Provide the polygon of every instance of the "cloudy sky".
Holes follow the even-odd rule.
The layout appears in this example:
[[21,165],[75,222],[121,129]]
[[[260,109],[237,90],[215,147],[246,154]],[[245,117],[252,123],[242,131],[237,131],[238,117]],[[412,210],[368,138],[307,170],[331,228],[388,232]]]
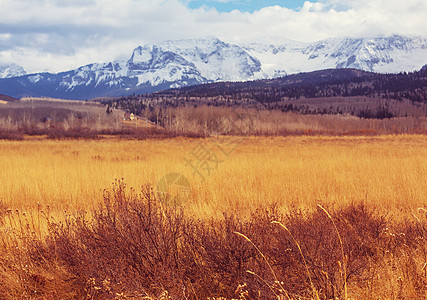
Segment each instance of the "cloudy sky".
[[427,36],[427,0],[321,0],[317,1],[285,0],[0,0],[0,64],[15,63],[23,66],[29,72],[49,71],[56,72],[72,69],[91,62],[102,62],[129,58],[134,48],[147,43],[154,43],[170,39],[182,39],[214,36],[229,42],[253,40],[265,36],[280,37],[302,41],[315,41],[326,38],[347,36],[354,37],[364,37],[387,36],[393,34]]

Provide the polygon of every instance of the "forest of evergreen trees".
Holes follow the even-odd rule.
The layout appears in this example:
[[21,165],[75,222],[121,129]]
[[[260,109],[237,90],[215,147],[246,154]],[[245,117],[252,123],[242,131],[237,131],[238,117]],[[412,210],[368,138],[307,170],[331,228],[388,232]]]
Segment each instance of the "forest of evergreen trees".
[[[324,114],[349,113],[364,118],[389,118],[394,116],[388,107],[388,101],[406,101],[418,106],[427,104],[427,68],[416,72],[393,74],[378,74],[352,69],[335,69],[304,73],[274,79],[245,82],[227,82],[213,83],[168,90],[144,95],[134,95],[112,99],[98,100],[110,107],[123,109],[138,115],[143,115],[160,108],[175,107],[188,105],[243,106],[298,112],[308,114]],[[315,108],[304,105],[298,105],[298,100],[304,99],[329,98],[334,99],[343,98],[343,102],[350,97],[364,97],[364,99],[382,99],[381,104],[374,108],[369,107],[354,109],[348,108],[344,110],[334,107],[319,107]]]

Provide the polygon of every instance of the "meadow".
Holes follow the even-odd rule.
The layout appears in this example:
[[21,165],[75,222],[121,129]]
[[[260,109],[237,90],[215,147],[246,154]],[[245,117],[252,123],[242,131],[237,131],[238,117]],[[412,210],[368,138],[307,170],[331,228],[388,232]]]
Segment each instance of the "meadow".
[[[314,136],[286,137],[215,137],[203,139],[178,138],[140,141],[115,139],[93,140],[50,140],[0,141],[1,199],[8,206],[22,210],[33,210],[39,205],[48,206],[54,211],[87,209],[96,207],[103,194],[103,189],[109,188],[115,179],[123,179],[128,185],[137,189],[144,184],[150,184],[155,187],[163,176],[170,173],[179,173],[188,178],[191,188],[186,207],[196,215],[204,217],[220,216],[226,211],[243,216],[249,214],[260,205],[277,204],[282,207],[295,206],[313,207],[317,203],[326,203],[341,206],[360,202],[394,213],[409,212],[425,204],[427,183],[424,179],[426,174],[427,141],[424,135],[371,136],[367,137],[318,137]],[[197,159],[193,152],[204,150],[212,156],[209,170],[195,170],[185,161]],[[226,143],[230,145],[227,154],[218,146]]]
[[[0,216],[2,224],[0,254],[0,297],[8,299],[252,299],[316,299],[345,298],[359,299],[424,298],[427,294],[427,180],[427,140],[425,135],[406,135],[352,136],[214,136],[206,138],[126,139],[111,137],[95,140],[71,139],[53,140],[32,136],[21,141],[0,140]],[[185,191],[172,189],[166,200],[156,191],[163,176],[173,173],[180,174],[189,181]],[[178,205],[170,200],[179,196]]]

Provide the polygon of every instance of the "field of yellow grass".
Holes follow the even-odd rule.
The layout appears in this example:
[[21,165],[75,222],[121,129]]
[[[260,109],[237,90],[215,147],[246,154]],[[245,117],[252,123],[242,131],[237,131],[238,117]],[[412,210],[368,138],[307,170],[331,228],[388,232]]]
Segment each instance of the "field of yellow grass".
[[[234,142],[226,155],[216,145],[223,143],[225,138],[146,140],[142,141],[113,139],[95,140],[46,140],[0,141],[0,199],[8,208],[29,211],[48,206],[52,212],[88,210],[97,206],[102,197],[103,189],[110,187],[114,180],[123,178],[127,185],[138,189],[147,182],[155,187],[160,179],[168,173],[179,173],[188,178],[191,187],[185,209],[201,218],[221,216],[225,211],[244,216],[261,205],[276,203],[285,208],[291,206],[310,208],[318,203],[339,206],[361,202],[392,213],[409,213],[413,210],[426,205],[427,193],[427,138],[423,135],[400,135],[399,136],[351,137],[246,137]],[[193,169],[187,161],[198,159],[195,153],[201,156],[204,149],[207,154],[209,148],[210,156],[206,161],[210,169]]]
[[[427,213],[427,140],[425,135],[385,135],[372,137],[362,136],[225,137],[130,140],[109,137],[99,140],[52,140],[27,136],[23,141],[0,141],[0,299],[321,299],[421,299],[427,295],[427,245],[425,240]],[[166,184],[170,196],[183,201],[178,208],[162,200],[164,178],[168,184],[176,177],[176,173],[186,188]]]

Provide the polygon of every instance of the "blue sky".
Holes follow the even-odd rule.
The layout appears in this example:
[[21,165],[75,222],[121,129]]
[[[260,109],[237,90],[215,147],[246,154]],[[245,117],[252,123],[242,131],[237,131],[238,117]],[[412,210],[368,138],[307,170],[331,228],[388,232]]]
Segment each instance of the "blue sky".
[[292,9],[296,9],[301,8],[306,0],[193,0],[188,3],[188,7],[195,9],[195,8],[206,7],[210,8],[213,7],[220,12],[229,12],[236,9],[243,12],[252,12],[260,9],[265,7],[278,5],[279,6],[288,8]]

